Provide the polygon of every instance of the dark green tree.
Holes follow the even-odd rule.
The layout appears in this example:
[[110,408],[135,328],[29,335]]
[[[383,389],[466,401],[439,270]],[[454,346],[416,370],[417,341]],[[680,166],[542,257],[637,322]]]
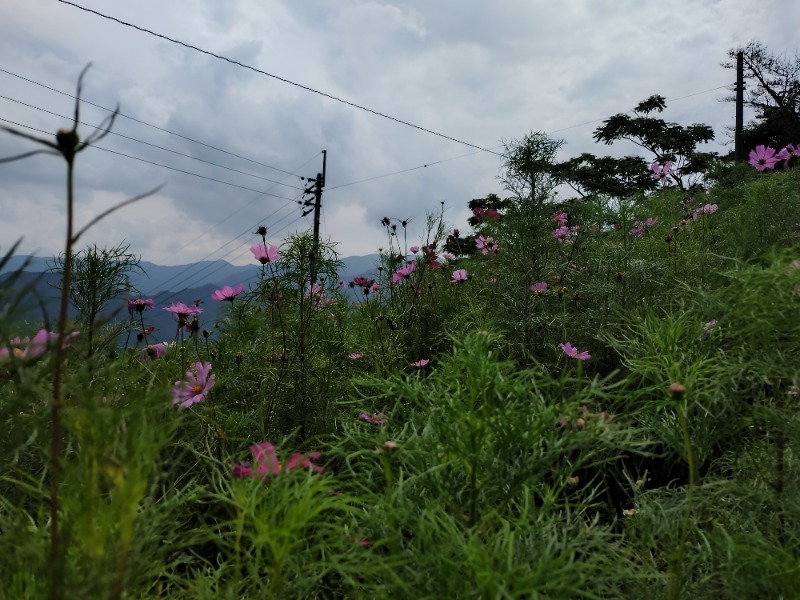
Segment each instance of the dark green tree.
[[[745,104],[756,111],[756,119],[745,126],[743,133],[743,144],[745,149],[750,149],[760,144],[780,148],[790,144],[800,144],[800,54],[795,53],[794,57],[777,56],[758,41],[751,41],[746,46],[732,49],[728,53],[728,60],[721,65],[735,71],[737,67],[737,54],[741,51],[743,55],[743,65],[745,85]],[[734,101],[736,96],[729,96],[726,101]]]
[[[129,252],[130,245],[122,245],[111,248],[99,247],[95,244],[72,255],[72,275],[69,293],[70,302],[78,310],[86,330],[89,357],[103,344],[96,342],[96,330],[102,314],[111,302],[123,294],[128,294],[136,292],[129,275],[136,270],[143,271],[139,263],[140,258]],[[64,272],[65,258],[63,254],[55,258],[53,272],[60,275]]]
[[657,182],[651,177],[651,172],[647,163],[643,158],[636,156],[630,156],[618,158],[608,156],[602,157],[595,156],[590,153],[584,153],[579,156],[558,164],[555,168],[559,179],[567,184],[582,196],[599,195],[621,198],[637,192],[653,189],[657,186]]
[[598,142],[610,145],[619,140],[626,140],[631,142],[652,154],[655,161],[662,164],[666,161],[673,162],[673,171],[670,176],[681,190],[690,187],[705,173],[716,157],[716,153],[697,151],[698,144],[709,142],[714,139],[714,132],[710,126],[697,123],[685,127],[651,115],[663,112],[666,107],[665,97],[658,95],[653,95],[637,105],[632,114],[624,113],[616,114],[605,121],[595,132],[593,137]]
[[504,161],[503,170],[500,178],[506,190],[512,193],[514,197],[521,201],[531,201],[538,204],[548,200],[552,191],[560,183],[553,169],[556,153],[563,146],[564,141],[551,138],[542,132],[531,132],[520,139],[504,141],[504,147],[503,155]]

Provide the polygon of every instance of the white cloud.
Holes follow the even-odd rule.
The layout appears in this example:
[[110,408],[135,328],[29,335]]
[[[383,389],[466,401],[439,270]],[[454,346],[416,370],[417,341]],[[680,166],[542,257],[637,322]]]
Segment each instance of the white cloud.
[[[567,141],[561,156],[624,151],[592,143],[593,121],[627,110],[656,92],[668,98],[667,120],[712,124],[722,150],[726,126],[733,122],[733,106],[720,102],[724,89],[673,100],[731,82],[734,74],[719,67],[731,47],[759,38],[777,52],[794,52],[800,5],[769,0],[756,7],[743,0],[700,3],[680,0],[664,6],[632,0],[607,3],[576,1],[570,3],[460,0],[346,0],[335,2],[177,0],[169,3],[146,0],[126,4],[81,0],[82,5],[244,62],[272,74],[477,145],[491,146],[534,130],[546,130]],[[242,160],[126,119],[118,119],[115,132],[298,188],[304,182],[256,163],[311,177],[321,169],[320,149],[328,149],[328,186],[323,203],[324,230],[344,255],[370,253],[385,242],[381,216],[413,217],[418,225],[445,200],[449,218],[463,229],[469,199],[502,190],[496,180],[500,159],[380,117],[56,2],[46,10],[25,0],[7,0],[0,5],[0,68],[71,94],[83,65],[94,62],[86,78],[85,98],[107,107],[121,102],[123,113],[257,161]],[[91,240],[113,245],[126,239],[144,260],[175,265],[206,257],[247,262],[248,234],[262,221],[276,233],[310,226],[294,202],[301,190],[278,185],[110,135],[100,145],[119,152],[283,197],[265,196],[100,151],[88,151],[79,158],[77,179],[82,219],[112,202],[166,182],[158,197],[120,211],[94,232]],[[63,222],[63,161],[49,157],[0,165],[0,234],[4,243],[26,233],[25,249],[46,254],[60,251]],[[0,72],[3,95],[69,117],[72,99]],[[7,100],[0,100],[0,116],[53,133],[66,120]],[[29,143],[0,133],[0,157],[32,149]],[[107,112],[86,105],[82,113],[88,123],[98,123]],[[337,189],[333,187],[366,179],[370,181]],[[408,169],[405,173],[377,179],[371,178]]]

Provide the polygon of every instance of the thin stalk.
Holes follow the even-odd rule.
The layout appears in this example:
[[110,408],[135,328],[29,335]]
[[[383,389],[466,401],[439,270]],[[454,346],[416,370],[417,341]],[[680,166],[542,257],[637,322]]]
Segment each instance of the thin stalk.
[[68,305],[72,272],[72,255],[74,208],[73,175],[74,155],[67,157],[67,227],[58,324],[57,329],[55,365],[53,375],[53,388],[51,410],[51,475],[50,508],[51,532],[50,547],[50,586],[49,595],[52,600],[58,600],[61,596],[63,573],[63,564],[61,559],[59,529],[59,488],[61,477],[61,411],[62,407],[61,389],[65,348],[64,343],[68,313]]
[[683,572],[683,564],[685,548],[689,525],[691,519],[692,503],[695,489],[697,485],[697,471],[685,413],[680,405],[677,408],[677,414],[680,426],[689,469],[689,479],[679,542],[674,561],[673,570],[668,593],[669,600],[680,600],[680,591]]

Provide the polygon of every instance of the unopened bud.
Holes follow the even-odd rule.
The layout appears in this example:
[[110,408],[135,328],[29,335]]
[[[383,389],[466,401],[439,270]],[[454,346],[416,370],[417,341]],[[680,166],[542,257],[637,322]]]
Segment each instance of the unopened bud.
[[671,393],[673,397],[678,398],[682,397],[686,390],[685,386],[679,382],[673,382],[669,387]]

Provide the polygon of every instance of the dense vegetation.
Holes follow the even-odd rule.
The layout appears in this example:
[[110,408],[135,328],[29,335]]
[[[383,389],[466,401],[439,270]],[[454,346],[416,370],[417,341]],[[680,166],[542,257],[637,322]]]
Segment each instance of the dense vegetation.
[[[474,200],[473,232],[464,238],[431,213],[426,240],[406,240],[404,222],[385,217],[387,240],[378,274],[340,283],[334,246],[315,248],[311,235],[297,235],[274,247],[265,227],[253,241],[254,268],[262,272],[254,289],[224,288],[205,302],[229,302],[226,319],[205,323],[199,306],[176,304],[166,308],[135,296],[128,304],[133,344],[115,352],[97,351],[103,325],[87,321],[65,323],[57,333],[11,331],[15,311],[24,300],[12,286],[0,291],[0,544],[0,597],[162,598],[764,598],[795,597],[800,585],[800,425],[797,409],[800,380],[800,173],[790,152],[759,170],[706,156],[701,181],[669,182],[671,155],[657,156],[651,185],[638,186],[617,172],[614,196],[586,190],[580,199],[557,203],[548,185],[566,176],[535,158],[543,140],[535,135],[508,147],[511,167],[507,180],[528,184],[523,194]],[[165,309],[176,314],[175,330],[159,339],[147,327],[148,312]],[[690,147],[679,166],[698,176]],[[359,302],[345,301],[342,286],[359,289]]]

